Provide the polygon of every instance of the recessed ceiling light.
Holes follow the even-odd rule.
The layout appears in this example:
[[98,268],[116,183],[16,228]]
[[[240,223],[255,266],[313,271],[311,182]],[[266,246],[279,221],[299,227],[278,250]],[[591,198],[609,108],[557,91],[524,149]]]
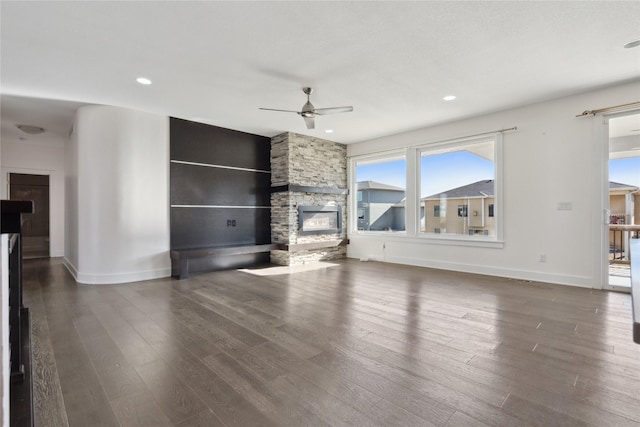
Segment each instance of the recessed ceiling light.
[[448,95],[443,98],[443,100],[448,101],[452,101],[456,99],[456,96],[452,95]]
[[41,127],[31,125],[27,125],[19,124],[15,126],[22,131],[22,132],[33,135],[45,133],[45,129]]
[[149,85],[152,83],[150,79],[143,77],[139,77],[135,80],[139,83],[145,85]]
[[624,47],[625,48],[632,48],[640,46],[640,40],[635,40],[625,44]]
[[335,132],[331,129],[327,129],[326,128],[325,133],[332,133]]

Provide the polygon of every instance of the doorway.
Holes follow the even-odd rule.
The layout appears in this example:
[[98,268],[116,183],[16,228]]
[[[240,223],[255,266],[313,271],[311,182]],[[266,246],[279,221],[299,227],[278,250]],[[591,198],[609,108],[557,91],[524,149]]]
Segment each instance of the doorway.
[[50,256],[50,225],[49,175],[39,175],[16,173],[9,173],[8,179],[9,183],[9,199],[14,200],[29,200],[33,201],[34,209],[34,213],[23,216],[23,237],[22,241],[23,253],[23,258],[42,258]]
[[608,238],[605,242],[608,246],[608,279],[606,288],[619,291],[630,292],[631,287],[630,266],[631,256],[640,256],[640,254],[631,254],[629,246],[630,239],[640,237],[640,113],[637,112],[608,118],[609,139],[608,180]]

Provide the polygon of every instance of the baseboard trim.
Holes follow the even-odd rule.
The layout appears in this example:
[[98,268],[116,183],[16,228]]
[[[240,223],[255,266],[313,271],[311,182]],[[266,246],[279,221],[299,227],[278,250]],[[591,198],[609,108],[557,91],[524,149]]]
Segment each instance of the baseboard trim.
[[171,268],[169,267],[153,270],[123,273],[97,274],[80,273],[65,257],[63,263],[67,269],[74,278],[76,282],[83,284],[96,285],[102,285],[117,284],[164,278],[171,277]]
[[67,257],[63,257],[63,264],[75,280],[77,281],[78,273],[78,272],[75,266],[69,261]]
[[400,257],[391,257],[387,256],[383,262],[431,268],[500,277],[521,280],[532,281],[564,285],[587,288],[593,288],[593,278],[589,277],[557,274],[498,267],[450,262],[444,261],[438,261]]

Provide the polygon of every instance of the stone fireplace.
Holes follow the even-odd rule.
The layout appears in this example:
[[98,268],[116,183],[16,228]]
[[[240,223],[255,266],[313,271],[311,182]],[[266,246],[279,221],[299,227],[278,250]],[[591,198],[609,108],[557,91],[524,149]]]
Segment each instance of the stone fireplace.
[[271,251],[271,262],[280,265],[297,265],[345,257],[346,253],[346,209],[347,193],[346,148],[343,144],[308,136],[287,132],[274,137],[271,142],[271,242],[280,244],[284,249]]

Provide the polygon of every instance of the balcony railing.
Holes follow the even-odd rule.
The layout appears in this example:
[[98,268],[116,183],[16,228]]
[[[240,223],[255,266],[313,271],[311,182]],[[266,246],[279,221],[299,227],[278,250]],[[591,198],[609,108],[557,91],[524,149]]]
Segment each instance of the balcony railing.
[[610,234],[610,244],[609,257],[610,263],[622,263],[629,264],[631,255],[630,252],[630,239],[635,238],[640,238],[640,225],[622,224],[613,224],[612,222],[609,226]]

